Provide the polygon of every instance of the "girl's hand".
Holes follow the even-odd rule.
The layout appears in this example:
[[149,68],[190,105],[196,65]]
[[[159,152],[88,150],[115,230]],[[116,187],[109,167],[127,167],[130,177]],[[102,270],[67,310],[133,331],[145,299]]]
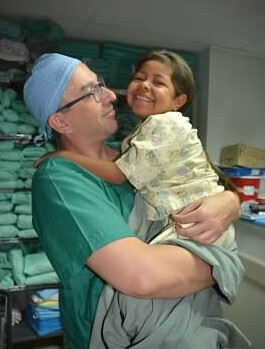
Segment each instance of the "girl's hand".
[[[224,232],[232,222],[240,217],[240,204],[239,199],[236,193],[229,191],[224,191],[224,192],[200,199],[188,206],[180,213],[171,215],[171,219],[176,222],[176,228],[179,234],[187,237],[197,242],[205,244],[213,244]],[[180,225],[189,224],[189,226],[185,228]]]

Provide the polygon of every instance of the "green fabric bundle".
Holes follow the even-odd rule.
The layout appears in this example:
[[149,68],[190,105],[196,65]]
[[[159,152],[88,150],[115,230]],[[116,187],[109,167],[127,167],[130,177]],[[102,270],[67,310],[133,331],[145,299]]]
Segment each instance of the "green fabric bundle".
[[15,180],[18,179],[18,173],[16,172],[11,173],[13,172],[11,172],[3,171],[1,172],[0,173],[0,182],[5,181]]
[[26,181],[24,181],[24,187],[27,189],[31,189],[32,185],[32,179],[26,179]]
[[54,271],[52,266],[48,258],[44,252],[39,252],[41,253],[35,253],[26,255],[25,258],[25,262],[24,273],[27,275],[35,275],[42,274]]
[[26,146],[22,151],[23,156],[25,160],[34,160],[39,157],[46,153],[46,149],[42,147],[30,146]]
[[32,160],[26,160],[28,161],[23,161],[21,164],[21,169],[30,169],[34,168],[34,165]]
[[32,200],[31,196],[31,192],[17,192],[12,195],[12,199],[11,200],[13,204],[29,204],[31,205]]
[[7,161],[1,160],[0,164],[1,168],[2,171],[11,172],[15,172],[19,170],[21,165],[21,163],[17,161]]
[[17,226],[18,228],[23,230],[24,229],[31,229],[33,228],[32,223],[32,215],[23,214],[19,214],[17,217]]
[[45,143],[45,148],[47,152],[53,151],[57,150],[56,149],[53,143],[52,143],[48,141],[48,142]]
[[16,224],[17,220],[17,215],[12,213],[5,213],[0,215],[0,226],[3,225],[1,226],[5,225],[9,225]]
[[18,100],[13,100],[11,104],[11,108],[15,111],[20,114],[24,113],[28,113],[28,110],[26,106],[24,101]]
[[21,161],[23,158],[22,151],[19,149],[17,148],[15,149],[3,151],[0,151],[0,158],[1,160],[14,161]]
[[6,252],[4,252],[0,251],[0,268],[3,269],[12,269],[11,263],[8,260],[8,256]]
[[18,236],[21,238],[28,239],[26,238],[30,239],[28,238],[34,238],[38,237],[38,236],[35,230],[33,229],[25,229],[23,230],[18,230]]
[[11,190],[18,189],[23,189],[25,187],[23,181],[19,179],[15,180],[0,180],[0,188],[3,189],[13,189]]
[[10,88],[9,88],[5,90],[4,90],[2,94],[1,101],[3,108],[5,109],[9,108],[12,102],[17,99],[17,92],[14,90]]
[[37,130],[36,132],[36,127],[31,125],[23,124],[18,124],[17,129],[17,133],[21,134],[25,134],[28,135],[28,134],[32,135],[36,134]]
[[14,143],[12,141],[8,140],[2,140],[0,143],[0,150],[10,150],[14,149]]
[[12,266],[13,277],[17,285],[21,286],[25,285],[24,265],[24,257],[21,249],[17,248],[16,248],[9,251],[8,256],[10,262]]
[[18,236],[19,232],[19,231],[15,225],[0,225],[0,238],[13,238]]
[[25,285],[33,285],[50,284],[54,284],[59,283],[59,279],[56,273],[54,272],[48,272],[50,273],[38,274],[40,275],[29,276],[25,278]]
[[60,25],[53,21],[49,20],[42,20],[26,19],[20,22],[23,30],[23,32],[27,38],[45,38],[51,40],[62,40],[65,38],[65,34],[63,29]]
[[19,114],[13,110],[11,109],[4,109],[2,113],[2,114],[4,118],[7,122],[16,123],[18,122],[19,118]]
[[28,112],[24,112],[20,114],[20,115],[19,121],[22,123],[30,125],[37,127],[39,126],[39,124],[37,120],[29,113]]
[[17,134],[18,132],[18,125],[14,123],[8,122],[1,122],[0,125],[0,131],[5,134]]
[[[18,204],[20,205],[16,205],[14,209],[14,213],[19,214],[24,214],[31,215],[32,213],[32,206],[29,204]],[[1,201],[0,204],[1,206]]]
[[7,200],[12,199],[12,194],[10,193],[1,193],[0,191],[0,202],[3,201]]
[[31,179],[33,176],[36,170],[35,168],[23,168],[25,169],[20,169],[19,172],[19,176],[24,179]]
[[10,200],[8,201],[0,201],[0,211],[1,215],[3,213],[11,212],[13,208],[13,205]]
[[0,269],[0,288],[4,289],[8,289],[14,286],[14,281],[12,277],[12,272],[8,270],[4,269]]

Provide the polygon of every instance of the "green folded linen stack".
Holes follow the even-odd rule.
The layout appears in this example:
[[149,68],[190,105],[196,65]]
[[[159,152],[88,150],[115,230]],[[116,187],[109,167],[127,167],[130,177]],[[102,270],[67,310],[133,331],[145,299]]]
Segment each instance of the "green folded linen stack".
[[61,41],[57,46],[57,48],[56,52],[62,54],[77,58],[83,61],[86,57],[89,58],[98,58],[100,53],[100,45],[97,43],[85,41],[75,40],[64,40],[66,41]]
[[[57,283],[59,282],[57,275],[44,252],[37,252],[29,254],[25,254],[25,253],[21,248],[17,247],[18,248],[13,248],[6,254],[7,258],[3,253],[3,258],[4,258],[8,259],[4,262],[9,264],[11,267],[12,275],[14,282],[13,284],[20,286],[29,285],[35,285]],[[5,269],[1,265],[1,258],[0,261],[0,271]],[[2,287],[1,276],[1,271],[0,274],[0,282]]]
[[[0,243],[2,239],[8,239],[18,237],[26,239],[27,238],[33,238],[38,237],[32,225],[32,216],[31,195],[31,191],[18,191],[20,192],[8,193],[0,193]],[[0,177],[3,175],[0,173]]]
[[[32,145],[26,145],[20,144],[15,141],[8,140],[0,141],[0,166],[1,170],[0,175],[0,189],[31,189],[32,178],[35,172],[33,164],[34,160],[38,158],[49,151],[53,151],[55,149],[53,145],[48,142],[45,146],[39,147]],[[32,127],[34,126],[28,125],[24,125],[27,127]]]
[[3,90],[0,87],[0,117],[1,115],[0,132],[7,134],[22,134],[33,135],[37,134],[39,125],[29,112],[24,102],[18,99],[16,91],[10,88]]
[[6,252],[0,251],[0,288],[2,288],[6,289],[11,287],[14,285],[14,281],[12,277],[12,266],[10,262],[8,260],[8,255]]

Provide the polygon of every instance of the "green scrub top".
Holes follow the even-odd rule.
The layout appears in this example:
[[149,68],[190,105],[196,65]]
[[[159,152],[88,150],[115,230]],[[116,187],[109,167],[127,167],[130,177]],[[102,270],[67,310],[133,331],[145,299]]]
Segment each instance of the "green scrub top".
[[98,301],[105,282],[86,267],[85,262],[93,252],[118,239],[135,236],[129,229],[127,222],[134,203],[134,191],[131,185],[127,182],[120,185],[110,185],[80,166],[64,159],[55,157],[49,159],[39,167],[34,176],[32,185],[33,225],[43,245],[45,251],[60,279],[62,286],[60,293],[60,309],[67,347],[73,349],[82,349],[87,348],[93,321]]

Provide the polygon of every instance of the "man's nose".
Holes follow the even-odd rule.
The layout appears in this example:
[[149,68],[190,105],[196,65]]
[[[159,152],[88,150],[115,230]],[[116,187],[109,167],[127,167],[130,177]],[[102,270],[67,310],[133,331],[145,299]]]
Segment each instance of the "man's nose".
[[117,98],[116,94],[113,91],[106,87],[103,87],[103,92],[102,90],[103,98],[103,99],[109,102],[109,101],[114,102]]

